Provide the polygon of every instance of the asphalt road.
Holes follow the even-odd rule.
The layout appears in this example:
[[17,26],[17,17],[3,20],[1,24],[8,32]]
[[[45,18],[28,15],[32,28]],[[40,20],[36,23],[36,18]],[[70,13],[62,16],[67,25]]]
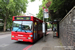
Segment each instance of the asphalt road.
[[8,35],[0,35],[0,50],[24,50],[24,48],[30,45],[33,45],[31,43],[23,42],[19,42],[12,40],[11,39],[11,34],[6,34]]

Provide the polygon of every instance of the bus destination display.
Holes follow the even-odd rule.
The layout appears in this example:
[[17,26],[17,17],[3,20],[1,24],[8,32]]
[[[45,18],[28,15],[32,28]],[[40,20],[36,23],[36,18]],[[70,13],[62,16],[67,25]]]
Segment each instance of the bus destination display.
[[15,17],[15,20],[31,20],[31,17]]

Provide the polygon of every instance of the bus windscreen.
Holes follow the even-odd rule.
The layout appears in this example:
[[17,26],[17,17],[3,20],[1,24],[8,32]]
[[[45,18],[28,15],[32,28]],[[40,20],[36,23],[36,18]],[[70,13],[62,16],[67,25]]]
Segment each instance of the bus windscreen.
[[32,32],[33,31],[32,28],[32,23],[34,22],[30,21],[13,21],[13,27],[12,31],[25,32]]

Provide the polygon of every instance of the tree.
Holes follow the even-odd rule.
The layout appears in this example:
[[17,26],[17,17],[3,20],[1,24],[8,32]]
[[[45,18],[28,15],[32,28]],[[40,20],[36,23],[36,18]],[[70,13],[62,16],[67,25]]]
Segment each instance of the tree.
[[4,31],[6,31],[6,25],[7,23],[11,23],[13,21],[10,22],[6,22],[12,19],[12,16],[19,15],[19,13],[24,12],[25,14],[26,10],[26,9],[28,1],[26,0],[0,0],[0,14],[1,16],[4,20]]
[[51,19],[54,20],[55,20],[55,19],[60,21],[70,10],[75,4],[75,0],[62,0],[64,1],[60,0],[53,0],[52,3],[49,8],[50,11],[49,12],[51,16]]
[[[43,20],[43,7],[47,8],[46,6],[46,2],[47,4],[48,0],[43,0],[42,3],[43,4],[39,6],[39,12],[36,17],[42,20]],[[49,16],[48,20],[51,20]],[[44,20],[47,21],[47,19]]]
[[48,7],[49,11],[50,20],[55,21],[53,20],[57,20],[60,21],[69,11],[74,5],[75,7],[75,0],[62,0],[64,1],[60,0],[43,0],[42,3],[41,7],[39,7],[39,12],[37,15],[38,18],[42,18],[43,16],[42,12],[43,13],[41,8],[40,10],[40,8],[44,6],[46,9],[46,3],[51,1],[51,5]]

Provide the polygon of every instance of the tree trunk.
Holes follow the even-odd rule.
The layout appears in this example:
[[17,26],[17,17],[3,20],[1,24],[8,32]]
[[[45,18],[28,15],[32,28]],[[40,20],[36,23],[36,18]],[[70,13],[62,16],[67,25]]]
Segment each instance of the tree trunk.
[[6,25],[7,21],[7,17],[6,15],[4,22],[4,30],[2,31],[6,31]]
[[10,31],[12,31],[12,27],[10,27]]
[[4,30],[2,31],[6,31],[6,27],[7,21],[7,17],[9,17],[9,11],[10,10],[6,9],[7,10],[4,22]]

